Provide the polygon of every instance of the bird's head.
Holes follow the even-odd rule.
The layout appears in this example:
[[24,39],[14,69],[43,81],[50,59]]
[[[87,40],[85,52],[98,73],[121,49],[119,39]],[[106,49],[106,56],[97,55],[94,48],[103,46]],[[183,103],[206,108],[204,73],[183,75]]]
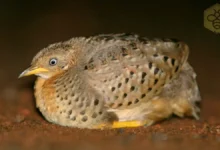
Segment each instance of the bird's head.
[[22,72],[18,78],[31,75],[36,75],[43,78],[47,79],[62,72],[66,70],[74,64],[74,60],[73,49],[71,46],[71,45],[61,43],[58,43],[51,45],[37,53],[37,54],[33,59],[30,67]]

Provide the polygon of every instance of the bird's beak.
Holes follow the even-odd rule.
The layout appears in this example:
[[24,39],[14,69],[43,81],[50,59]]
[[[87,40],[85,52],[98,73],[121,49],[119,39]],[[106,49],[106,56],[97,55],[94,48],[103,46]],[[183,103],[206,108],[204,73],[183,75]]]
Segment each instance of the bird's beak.
[[18,78],[20,78],[26,76],[32,75],[39,74],[43,72],[48,72],[48,70],[44,68],[36,67],[29,67],[29,68],[25,70],[20,74]]

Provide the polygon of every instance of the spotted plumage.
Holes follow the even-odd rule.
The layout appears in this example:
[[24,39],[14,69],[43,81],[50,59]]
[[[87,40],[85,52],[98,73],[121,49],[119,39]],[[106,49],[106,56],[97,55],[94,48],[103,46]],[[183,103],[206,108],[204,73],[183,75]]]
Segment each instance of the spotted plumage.
[[53,44],[42,50],[34,57],[31,68],[23,72],[21,76],[35,74],[39,76],[36,82],[35,89],[36,102],[37,106],[48,121],[61,125],[82,128],[105,128],[129,127],[146,125],[150,125],[156,122],[167,118],[173,114],[181,117],[188,116],[192,116],[198,119],[199,108],[194,104],[201,100],[199,90],[196,81],[196,75],[193,69],[188,62],[189,49],[187,45],[183,42],[171,39],[149,39],[133,34],[109,34],[107,35],[100,35],[89,37],[83,37],[73,38],[67,41]]

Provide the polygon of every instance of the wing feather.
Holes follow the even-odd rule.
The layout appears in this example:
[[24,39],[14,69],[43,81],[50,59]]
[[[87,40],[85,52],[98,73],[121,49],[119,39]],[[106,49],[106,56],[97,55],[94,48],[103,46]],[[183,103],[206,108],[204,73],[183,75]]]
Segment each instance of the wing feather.
[[122,109],[125,107],[132,107],[141,102],[145,102],[158,95],[164,86],[172,80],[177,77],[184,63],[187,61],[189,50],[188,46],[184,42],[167,39],[158,39],[150,40],[146,38],[135,35],[103,35],[99,37],[95,37],[92,41],[96,40],[99,41],[95,49],[91,56],[87,57],[84,64],[84,73],[87,77],[88,83],[103,95],[104,95],[106,106],[115,109]]

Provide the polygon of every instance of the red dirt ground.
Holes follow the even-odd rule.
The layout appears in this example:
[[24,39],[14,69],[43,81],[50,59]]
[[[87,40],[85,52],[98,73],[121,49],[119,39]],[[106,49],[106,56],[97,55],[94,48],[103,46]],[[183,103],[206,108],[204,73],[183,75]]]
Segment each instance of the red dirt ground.
[[53,149],[78,149],[76,150],[103,149],[150,149],[154,148],[159,149],[185,149],[189,150],[200,149],[220,149],[220,101],[210,97],[203,100],[202,106],[201,120],[197,121],[190,118],[181,119],[176,117],[170,119],[154,125],[150,127],[145,127],[125,129],[103,130],[94,130],[78,129],[58,126],[47,122],[34,107],[34,103],[32,91],[28,89],[24,89],[19,92],[19,96],[17,101],[0,101],[0,149],[9,150],[32,149],[40,149],[44,150]]

